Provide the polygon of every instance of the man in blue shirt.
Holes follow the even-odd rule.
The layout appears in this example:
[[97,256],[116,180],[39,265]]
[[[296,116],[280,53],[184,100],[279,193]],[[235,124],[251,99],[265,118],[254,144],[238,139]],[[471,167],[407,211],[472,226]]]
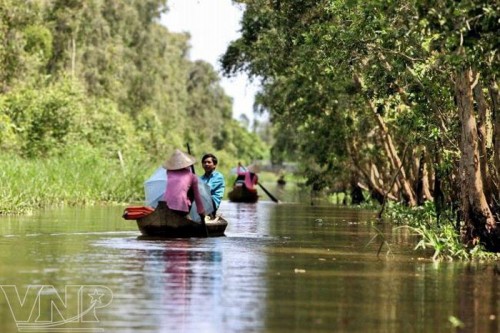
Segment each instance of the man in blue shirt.
[[205,172],[201,179],[204,183],[208,184],[211,190],[211,196],[214,204],[215,212],[219,207],[224,194],[225,187],[225,183],[224,176],[219,172],[215,170],[218,162],[217,158],[212,154],[205,154],[202,158],[202,166]]

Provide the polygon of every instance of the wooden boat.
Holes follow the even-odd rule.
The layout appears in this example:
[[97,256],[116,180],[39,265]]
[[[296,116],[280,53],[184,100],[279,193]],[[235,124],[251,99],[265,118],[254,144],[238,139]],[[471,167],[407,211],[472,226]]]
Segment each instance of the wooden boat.
[[232,191],[228,192],[228,197],[230,201],[235,202],[254,203],[258,201],[258,193],[256,189],[251,189],[253,190],[248,189],[246,186],[240,185],[234,185]]
[[136,219],[137,224],[140,231],[144,236],[150,236],[166,238],[178,238],[201,237],[213,237],[224,236],[224,232],[227,226],[227,221],[220,216],[217,216],[213,219],[207,219],[205,224],[206,228],[200,223],[198,223],[179,215],[170,210],[164,201],[160,201],[153,212],[145,216]]

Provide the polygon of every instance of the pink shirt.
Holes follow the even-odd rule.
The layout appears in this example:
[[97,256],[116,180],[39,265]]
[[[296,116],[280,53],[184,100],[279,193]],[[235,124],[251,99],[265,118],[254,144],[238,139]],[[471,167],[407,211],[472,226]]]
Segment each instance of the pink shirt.
[[257,183],[258,182],[258,178],[257,174],[253,173],[253,179],[251,176],[251,172],[247,171],[241,171],[241,167],[239,165],[237,168],[237,175],[240,176],[244,176],[244,182],[247,189],[254,189],[254,187]]
[[204,213],[204,207],[201,198],[198,186],[198,179],[195,174],[194,175],[188,167],[180,170],[167,170],[167,186],[164,197],[168,207],[171,209],[188,213],[190,208],[191,203],[187,194],[189,190],[192,186],[198,214]]

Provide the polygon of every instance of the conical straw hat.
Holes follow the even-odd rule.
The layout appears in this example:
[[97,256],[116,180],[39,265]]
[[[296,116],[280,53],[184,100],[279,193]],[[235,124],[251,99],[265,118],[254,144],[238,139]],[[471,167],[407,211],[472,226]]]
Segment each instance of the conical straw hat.
[[167,170],[177,170],[185,168],[190,166],[194,164],[196,160],[196,158],[185,153],[184,153],[178,149],[175,149],[174,153],[170,156],[170,158],[165,161],[164,166]]

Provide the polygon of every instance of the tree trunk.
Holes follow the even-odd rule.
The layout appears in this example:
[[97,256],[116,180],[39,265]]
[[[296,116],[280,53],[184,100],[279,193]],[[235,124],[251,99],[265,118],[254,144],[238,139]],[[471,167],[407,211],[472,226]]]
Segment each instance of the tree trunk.
[[419,207],[429,200],[433,200],[429,187],[429,176],[427,170],[426,158],[425,153],[425,148],[421,154],[418,164],[417,182],[416,191],[416,195]]
[[[440,172],[439,167],[441,163],[441,158],[437,148],[434,154],[434,160],[433,162],[435,166],[434,168],[435,172],[434,179],[434,202],[436,211],[437,219],[437,224],[440,225],[440,219],[441,215],[445,208],[445,198],[442,187],[442,172]],[[438,144],[440,141],[438,138]]]
[[[383,118],[378,112],[376,107],[370,98],[366,97],[366,99],[375,117],[378,127],[379,127],[381,139],[386,150],[388,159],[394,171],[399,170],[399,178],[396,180],[400,182],[403,191],[403,195],[409,207],[413,207],[416,206],[416,201],[413,189],[407,177],[400,158],[391,136]],[[362,78],[355,73],[353,77],[356,84],[362,87],[364,86]]]
[[476,244],[481,241],[488,247],[498,238],[496,235],[496,223],[489,207],[484,193],[480,162],[477,126],[474,111],[472,89],[472,79],[473,73],[471,69],[458,72],[455,79],[455,93],[461,125],[461,151],[460,170],[459,170],[461,185],[461,210],[464,223],[461,230],[461,239],[466,244]]
[[[366,186],[370,193],[371,198],[375,200],[381,204],[384,202],[384,192],[382,188],[377,184],[380,179],[374,175],[377,172],[376,167],[372,162],[368,165],[362,166],[357,156],[357,147],[353,144],[349,145],[348,143],[347,148],[353,164],[354,166],[365,179],[367,184]],[[388,197],[392,199],[392,200],[396,200],[396,198],[390,195]],[[357,183],[357,186],[363,188],[363,184],[362,186],[361,183]]]
[[351,193],[350,193],[353,206],[354,205],[359,205],[365,202],[365,198],[364,198],[362,189],[359,185],[357,174],[358,173],[352,172],[351,175],[350,181],[350,185]]
[[492,174],[494,180],[492,192],[496,197],[497,202],[500,202],[500,91],[496,82],[497,81],[492,81],[489,86],[489,91],[492,103],[492,119],[493,131],[492,136],[494,160]]
[[433,177],[432,163],[429,163],[429,157],[427,151],[428,150],[424,150],[424,157],[423,164],[424,162],[423,173],[423,193],[425,197],[425,200],[433,201],[432,187],[431,185]]
[[407,177],[400,158],[390,135],[387,127],[381,115],[377,111],[375,106],[372,101],[368,101],[371,107],[375,117],[380,130],[381,136],[388,155],[389,160],[394,170],[400,170],[398,179],[400,182],[403,190],[403,194],[409,206],[412,207],[416,206],[417,202],[415,198],[414,192],[411,186],[410,182]]
[[473,89],[473,95],[476,102],[478,113],[478,146],[482,179],[484,187],[484,192],[488,203],[491,202],[491,179],[489,176],[487,147],[490,146],[490,138],[489,129],[491,128],[490,115],[490,109],[484,95],[481,82],[479,79]]

